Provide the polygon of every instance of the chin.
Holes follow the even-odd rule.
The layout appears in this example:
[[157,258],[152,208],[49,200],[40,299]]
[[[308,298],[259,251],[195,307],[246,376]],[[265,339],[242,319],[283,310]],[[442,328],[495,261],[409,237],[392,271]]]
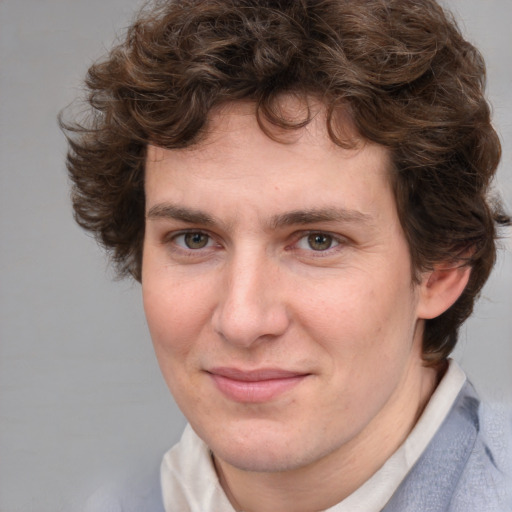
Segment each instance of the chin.
[[221,459],[231,466],[243,471],[266,473],[273,473],[291,471],[307,465],[307,463],[297,459],[296,453],[287,453],[280,450],[274,450],[270,448],[264,448],[257,446],[242,452],[234,450],[220,450],[219,452],[212,450],[215,456]]
[[[257,422],[246,428],[231,429],[227,428],[217,435],[201,436],[209,446],[215,456],[232,466],[240,470],[255,472],[281,472],[294,470],[306,466],[330,452],[329,448],[311,445],[311,436],[306,436],[309,440],[309,444],[288,432],[279,431],[275,424],[266,425]],[[308,449],[304,450],[307,443]]]

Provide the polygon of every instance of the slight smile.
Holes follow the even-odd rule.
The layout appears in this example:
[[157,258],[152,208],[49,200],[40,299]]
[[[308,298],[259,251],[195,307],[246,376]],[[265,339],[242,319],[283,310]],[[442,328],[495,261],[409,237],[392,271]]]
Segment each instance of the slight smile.
[[227,398],[237,402],[248,403],[261,403],[269,401],[296,386],[311,374],[272,368],[245,371],[234,368],[221,367],[212,369],[207,372],[211,377],[217,387]]

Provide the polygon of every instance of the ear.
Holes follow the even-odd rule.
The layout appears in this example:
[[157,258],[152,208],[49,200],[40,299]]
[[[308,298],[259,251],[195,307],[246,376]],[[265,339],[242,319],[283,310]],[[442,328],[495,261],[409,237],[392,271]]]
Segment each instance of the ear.
[[468,282],[470,275],[472,269],[468,266],[457,266],[457,263],[443,263],[436,265],[433,271],[425,273],[420,284],[420,293],[417,312],[418,318],[425,319],[432,319],[442,314],[455,303],[464,290]]

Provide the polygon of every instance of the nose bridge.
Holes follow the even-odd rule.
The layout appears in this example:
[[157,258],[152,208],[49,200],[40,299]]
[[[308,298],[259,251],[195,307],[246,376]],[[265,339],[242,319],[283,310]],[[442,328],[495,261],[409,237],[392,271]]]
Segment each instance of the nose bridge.
[[288,317],[285,304],[280,291],[279,264],[262,251],[248,250],[235,252],[227,265],[222,285],[223,289],[218,291],[220,298],[214,317],[214,328],[221,336],[229,342],[243,346],[249,346],[260,339],[278,336],[284,332],[288,324]]

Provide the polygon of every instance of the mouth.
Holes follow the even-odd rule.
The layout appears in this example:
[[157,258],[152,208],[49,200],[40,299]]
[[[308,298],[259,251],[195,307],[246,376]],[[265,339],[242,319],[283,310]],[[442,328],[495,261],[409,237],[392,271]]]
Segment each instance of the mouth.
[[244,403],[262,403],[270,401],[282,394],[290,390],[299,384],[312,374],[272,368],[268,368],[246,371],[234,368],[223,368],[213,368],[207,372],[210,376],[219,391],[227,398],[234,401]]

